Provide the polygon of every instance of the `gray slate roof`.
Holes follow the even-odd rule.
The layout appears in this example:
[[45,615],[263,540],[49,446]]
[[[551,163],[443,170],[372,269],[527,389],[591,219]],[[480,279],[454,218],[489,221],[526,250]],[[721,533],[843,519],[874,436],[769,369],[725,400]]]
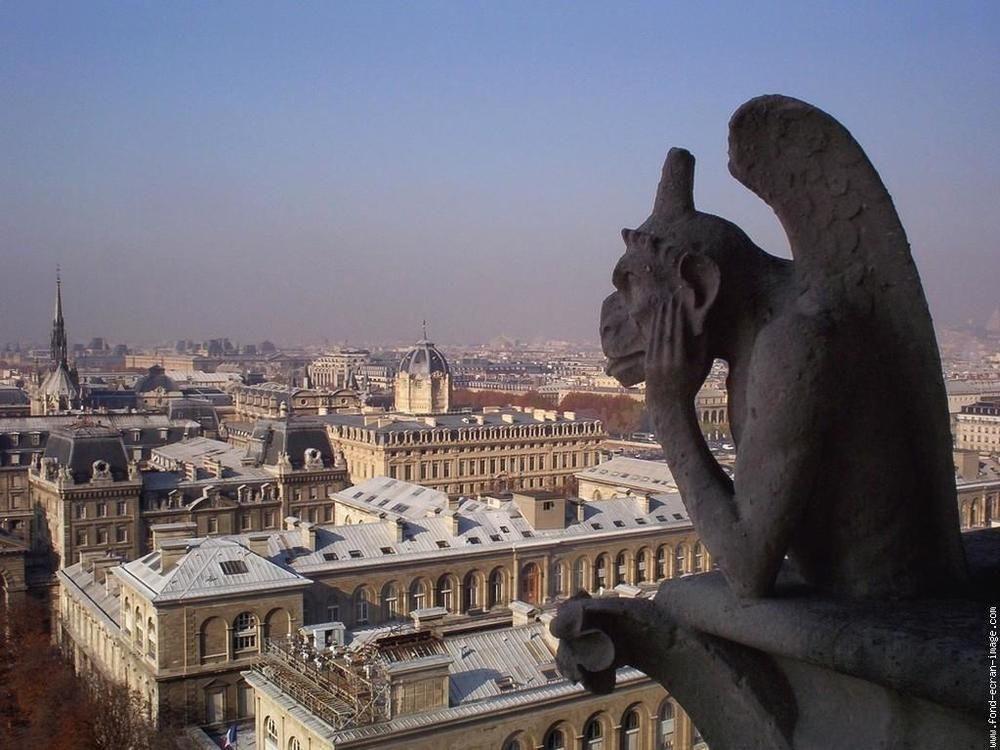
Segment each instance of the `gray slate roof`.
[[[156,551],[114,569],[116,575],[145,591],[154,603],[179,601],[232,594],[306,587],[311,582],[297,573],[256,554],[233,539],[216,538],[188,539],[188,551],[165,574],[161,572],[161,551]],[[243,572],[228,574],[223,569],[223,562],[235,562]]]

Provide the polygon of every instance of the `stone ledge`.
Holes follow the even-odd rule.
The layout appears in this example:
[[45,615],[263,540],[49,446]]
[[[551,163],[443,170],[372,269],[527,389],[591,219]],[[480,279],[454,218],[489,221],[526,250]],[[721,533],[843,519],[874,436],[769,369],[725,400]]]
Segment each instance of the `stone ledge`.
[[809,663],[835,672],[857,677],[898,692],[977,715],[981,713],[985,692],[985,671],[981,662],[985,649],[985,598],[998,589],[982,585],[993,580],[1000,565],[1000,529],[964,535],[977,588],[972,599],[943,600],[850,602],[820,598],[794,583],[780,583],[775,597],[759,600],[741,600],[732,594],[719,572],[664,582],[654,600],[682,627],[709,634],[774,656]]

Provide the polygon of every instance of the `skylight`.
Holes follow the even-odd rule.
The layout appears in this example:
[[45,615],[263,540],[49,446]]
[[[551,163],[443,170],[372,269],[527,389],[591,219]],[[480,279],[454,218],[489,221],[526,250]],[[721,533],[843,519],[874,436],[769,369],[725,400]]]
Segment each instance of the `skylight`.
[[244,560],[228,560],[226,561],[221,561],[220,564],[222,571],[225,575],[245,574],[249,571]]

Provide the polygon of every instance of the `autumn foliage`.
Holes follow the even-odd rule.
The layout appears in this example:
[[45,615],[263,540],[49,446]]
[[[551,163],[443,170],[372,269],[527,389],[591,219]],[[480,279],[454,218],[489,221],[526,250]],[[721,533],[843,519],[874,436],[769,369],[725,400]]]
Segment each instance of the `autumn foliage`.
[[148,719],[145,708],[138,696],[123,686],[95,677],[85,679],[78,677],[51,641],[48,624],[48,610],[42,602],[29,597],[24,603],[6,609],[0,606],[0,748],[43,748],[49,750],[179,750],[187,745],[177,731],[158,731]]
[[550,409],[557,408],[561,411],[572,411],[600,418],[609,434],[619,436],[640,431],[644,407],[644,403],[624,395],[605,395],[581,392],[570,392],[559,402],[558,407],[537,391],[518,393],[499,391],[473,391],[457,388],[452,395],[452,404],[458,407],[482,408],[489,406],[517,406]]

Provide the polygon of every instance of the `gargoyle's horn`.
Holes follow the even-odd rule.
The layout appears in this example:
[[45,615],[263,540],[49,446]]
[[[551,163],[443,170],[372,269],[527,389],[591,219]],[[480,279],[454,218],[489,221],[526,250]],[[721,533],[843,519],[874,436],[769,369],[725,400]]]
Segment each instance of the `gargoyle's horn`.
[[679,148],[671,148],[664,164],[653,209],[653,216],[672,219],[694,211],[693,184],[695,159],[689,151]]

